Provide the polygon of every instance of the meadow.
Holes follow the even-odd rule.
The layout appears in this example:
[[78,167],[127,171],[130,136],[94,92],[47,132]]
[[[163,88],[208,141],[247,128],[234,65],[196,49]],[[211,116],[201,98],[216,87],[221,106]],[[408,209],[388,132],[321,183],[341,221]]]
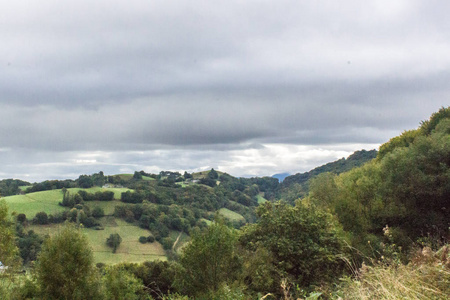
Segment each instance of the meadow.
[[[99,263],[112,264],[120,262],[131,262],[136,263],[154,260],[168,260],[160,243],[156,242],[152,243],[141,244],[138,240],[140,236],[147,236],[152,235],[150,231],[139,227],[135,225],[127,223],[121,219],[113,217],[114,207],[123,203],[118,200],[112,201],[89,201],[85,204],[92,209],[97,206],[102,208],[105,213],[105,217],[98,219],[104,230],[98,230],[87,228],[82,229],[88,240],[93,251],[95,263]],[[59,205],[63,197],[62,190],[58,189],[5,197],[3,198],[9,207],[10,211],[17,214],[24,213],[30,221],[38,212],[45,211],[48,215],[68,210],[68,208]],[[109,188],[93,187],[88,189],[76,188],[71,188],[67,189],[71,194],[75,194],[80,190],[84,190],[91,194],[100,191],[113,191],[115,199],[120,199],[122,193],[131,189],[125,188]],[[51,224],[49,225],[28,225],[27,229],[32,230],[41,235],[53,235],[58,232],[63,225],[59,224]],[[116,253],[112,253],[112,249],[106,245],[106,240],[112,233],[117,233],[121,236],[122,241]],[[177,249],[181,245],[185,238],[180,239]]]
[[[2,198],[7,202],[10,212],[23,213],[29,218],[33,218],[37,213],[43,211],[48,214],[52,214],[66,210],[67,208],[59,205],[63,198],[63,194],[60,188],[59,189],[44,191],[19,195],[10,196]],[[72,195],[77,193],[80,190],[84,190],[91,194],[99,191],[114,191],[114,199],[120,199],[122,193],[131,189],[125,188],[111,188],[93,187],[88,189],[72,188],[67,189]],[[109,212],[114,209],[113,206],[117,205],[118,201],[111,201],[114,203],[101,203],[101,201],[92,201],[91,207],[97,205],[103,208]]]
[[219,214],[228,219],[231,221],[238,221],[245,220],[245,218],[240,214],[230,210],[226,208],[222,208],[218,210]]
[[[113,264],[121,262],[137,263],[146,261],[159,260],[167,260],[165,253],[160,243],[156,242],[143,244],[138,241],[140,236],[147,236],[152,235],[150,231],[141,228],[117,218],[106,216],[99,220],[105,230],[97,230],[89,228],[82,228],[82,231],[87,238],[93,252],[95,263]],[[52,224],[50,225],[31,225],[27,227],[41,235],[47,235],[52,236],[59,232],[63,225],[61,224]],[[116,253],[112,253],[112,249],[106,245],[106,240],[110,235],[116,233],[121,236],[122,241]]]

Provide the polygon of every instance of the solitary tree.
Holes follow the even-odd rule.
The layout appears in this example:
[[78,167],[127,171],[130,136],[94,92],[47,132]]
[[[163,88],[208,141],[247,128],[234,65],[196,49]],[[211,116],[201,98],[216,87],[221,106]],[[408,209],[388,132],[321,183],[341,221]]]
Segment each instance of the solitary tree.
[[208,178],[211,179],[218,179],[219,175],[218,175],[217,171],[216,171],[212,168],[208,174]]
[[111,234],[107,239],[106,242],[108,246],[113,248],[113,253],[115,253],[120,244],[122,240],[122,239],[118,233],[113,233],[115,234]]

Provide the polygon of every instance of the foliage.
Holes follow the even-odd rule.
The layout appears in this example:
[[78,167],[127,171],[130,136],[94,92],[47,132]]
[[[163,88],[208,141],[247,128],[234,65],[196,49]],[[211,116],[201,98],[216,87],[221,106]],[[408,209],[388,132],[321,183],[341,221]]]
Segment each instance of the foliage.
[[202,231],[193,233],[191,242],[184,247],[180,260],[180,263],[185,270],[177,278],[179,286],[189,294],[194,295],[198,295],[212,291],[217,291],[222,283],[232,282],[236,276],[236,272],[240,267],[239,259],[236,250],[237,234],[235,230],[228,228],[222,221],[218,220]]
[[49,222],[47,213],[43,212],[38,212],[33,220],[34,223],[42,225],[48,224]]
[[414,142],[415,138],[420,135],[420,131],[418,130],[411,130],[403,132],[400,136],[398,136],[390,139],[389,142],[385,143],[384,144],[380,146],[380,150],[377,156],[378,160],[379,159],[383,158],[387,154],[393,151],[394,149],[402,147],[407,147]]
[[28,182],[16,179],[2,179],[4,180],[0,180],[0,194],[2,197],[19,194],[21,190],[20,189],[21,186],[27,186],[31,184]]
[[[289,281],[304,287],[333,280],[336,275],[341,273],[343,266],[343,262],[340,257],[343,252],[343,245],[338,232],[339,227],[330,215],[314,205],[299,202],[293,207],[283,202],[272,203],[267,202],[258,208],[258,214],[260,218],[257,223],[245,226],[240,237],[240,244],[253,253],[258,253],[258,249],[263,248],[273,257],[264,259],[267,266],[272,262],[272,266],[263,272],[270,274],[278,273],[280,277],[268,279],[278,281],[272,286],[279,286],[282,277],[289,278]],[[276,293],[276,289],[268,291]],[[259,251],[267,256],[266,252]]]
[[207,177],[208,178],[212,179],[217,180],[219,176],[217,172],[218,171],[216,171],[212,168],[208,174]]
[[318,167],[308,172],[300,173],[286,177],[280,185],[281,194],[282,198],[292,203],[297,199],[306,196],[309,190],[309,182],[315,177],[321,174],[325,173],[340,174],[349,171],[354,168],[359,167],[363,165],[377,156],[377,151],[375,150],[366,151],[365,150],[355,152],[347,158],[343,158]]
[[106,190],[108,191],[98,191],[94,193],[89,193],[85,190],[80,190],[79,192],[78,190],[78,195],[81,196],[81,197],[83,201],[96,201],[94,200],[103,201],[112,201],[114,198],[114,192],[112,191]]
[[23,226],[19,225],[16,228],[16,233],[18,237],[17,243],[24,266],[25,265],[32,261],[36,260],[38,255],[40,252],[43,241],[42,237],[41,237],[32,230],[29,230],[26,234],[23,230]]
[[132,274],[119,265],[120,266],[111,266],[106,268],[105,273],[102,277],[102,280],[105,291],[104,290],[104,295],[106,299],[112,299],[119,300],[124,299],[131,300],[140,298],[139,294],[144,294],[142,281],[137,278]]
[[140,180],[144,177],[142,177],[143,175],[139,172],[135,171],[133,177],[133,179],[138,180]]
[[93,257],[86,238],[80,231],[72,226],[67,225],[56,235],[49,238],[45,241],[35,267],[35,277],[42,293],[42,297],[46,299],[93,299],[98,297],[98,282],[93,264]]
[[77,185],[76,181],[70,180],[62,180],[64,181],[56,180],[47,180],[40,183],[37,183],[29,187],[25,190],[25,193],[32,193],[40,191],[44,191],[57,189],[68,188],[76,187]]
[[17,258],[18,250],[15,244],[15,240],[14,229],[13,223],[10,221],[8,213],[8,208],[4,200],[0,200],[0,262],[5,266],[11,267],[12,265],[17,263]]
[[95,206],[92,211],[92,216],[95,218],[100,218],[104,216],[105,214],[104,210],[102,210],[104,209],[98,206]]
[[113,233],[107,238],[106,243],[109,247],[113,248],[113,253],[116,253],[116,251],[122,241],[122,239],[118,233]]
[[[316,202],[326,206],[337,216],[344,229],[352,234],[352,245],[368,255],[373,249],[367,247],[367,242],[371,236],[399,245],[406,251],[419,239],[426,237],[442,241],[447,238],[450,216],[450,149],[450,120],[444,112],[450,109],[443,109],[438,117],[434,114],[431,120],[423,123],[422,127],[415,131],[405,133],[382,146],[379,157],[363,166],[337,176],[329,175],[324,175],[312,181],[310,197]],[[382,230],[387,224],[393,233],[391,241],[387,241],[383,234]],[[426,124],[433,124],[431,132]],[[437,123],[434,118],[440,119]],[[379,248],[375,252],[380,253]]]
[[180,269],[180,265],[174,262],[160,261],[154,261],[148,262],[148,261],[141,264],[121,264],[125,270],[131,273],[137,278],[143,282],[145,289],[153,298],[158,299],[162,298],[163,295],[167,295],[176,292],[176,290],[173,286],[173,281]]

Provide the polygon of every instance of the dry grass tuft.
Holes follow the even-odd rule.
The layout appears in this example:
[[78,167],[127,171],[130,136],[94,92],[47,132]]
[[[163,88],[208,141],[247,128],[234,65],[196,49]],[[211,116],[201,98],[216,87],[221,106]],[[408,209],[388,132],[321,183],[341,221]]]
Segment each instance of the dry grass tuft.
[[396,264],[386,265],[380,264],[372,267],[364,265],[359,271],[356,280],[348,280],[344,285],[340,294],[345,299],[375,299],[379,300],[414,299],[450,299],[450,264],[449,247],[445,246],[435,253],[429,248],[425,248],[416,254],[413,260],[408,265]]

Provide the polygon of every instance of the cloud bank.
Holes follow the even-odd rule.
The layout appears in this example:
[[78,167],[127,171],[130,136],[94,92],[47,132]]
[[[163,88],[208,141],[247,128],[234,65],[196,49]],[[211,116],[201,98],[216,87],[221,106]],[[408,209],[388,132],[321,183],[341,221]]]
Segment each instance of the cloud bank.
[[450,5],[439,1],[346,1],[337,3],[333,1],[147,1],[45,1],[0,2],[0,11],[2,46],[0,50],[0,178],[16,177],[32,180],[73,177],[102,170],[107,174],[140,170],[155,172],[165,169],[190,171],[214,167],[238,176],[269,175],[279,172],[300,172],[342,157],[362,148],[371,149],[407,129],[415,128],[433,112],[448,104],[450,89],[450,22],[446,15]]

